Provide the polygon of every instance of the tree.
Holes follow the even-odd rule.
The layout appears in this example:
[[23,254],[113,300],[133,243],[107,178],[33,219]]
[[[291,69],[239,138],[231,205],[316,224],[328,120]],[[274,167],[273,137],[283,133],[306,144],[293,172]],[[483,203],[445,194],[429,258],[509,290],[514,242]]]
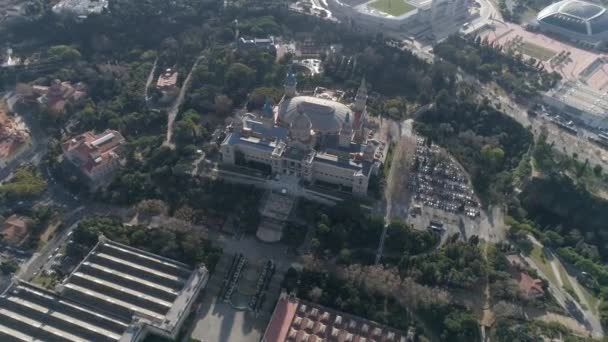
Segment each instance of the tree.
[[493,169],[500,167],[504,159],[504,151],[499,147],[495,147],[488,145],[484,145],[481,151],[482,157],[486,164],[488,166]]
[[37,171],[33,166],[25,166],[17,169],[14,174],[13,178],[7,183],[0,185],[0,193],[3,193],[10,197],[19,198],[24,198],[38,196],[46,190],[47,184],[45,180]]
[[16,260],[11,258],[12,259],[7,259],[3,261],[0,264],[0,271],[5,275],[9,275],[16,272],[19,268],[19,264]]
[[228,69],[225,76],[225,83],[226,93],[231,94],[245,94],[249,89],[253,83],[255,75],[255,71],[244,64],[240,63],[232,63]]
[[48,50],[49,60],[52,62],[58,62],[69,63],[77,61],[81,58],[81,53],[75,48],[71,46],[65,45],[57,45],[55,46],[51,46]]
[[594,174],[598,177],[602,175],[602,166],[599,164],[598,164],[594,166],[593,170]]
[[153,216],[164,215],[168,214],[168,206],[162,200],[154,199],[146,200],[142,201],[137,205],[136,209],[140,216],[144,218],[149,218]]
[[221,94],[215,97],[214,101],[215,109],[216,113],[217,113],[223,116],[230,114],[232,110],[233,106],[233,102],[228,96]]

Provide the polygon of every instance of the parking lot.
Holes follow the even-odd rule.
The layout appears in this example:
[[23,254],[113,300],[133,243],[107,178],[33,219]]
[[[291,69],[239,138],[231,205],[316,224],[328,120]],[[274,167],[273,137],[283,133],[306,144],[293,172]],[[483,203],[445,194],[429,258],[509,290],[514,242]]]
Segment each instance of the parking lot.
[[409,186],[414,198],[414,214],[417,207],[430,207],[452,213],[462,213],[471,218],[479,217],[479,204],[466,175],[457,162],[450,156],[436,145],[428,146],[424,138],[417,138],[415,158],[413,169],[410,175]]

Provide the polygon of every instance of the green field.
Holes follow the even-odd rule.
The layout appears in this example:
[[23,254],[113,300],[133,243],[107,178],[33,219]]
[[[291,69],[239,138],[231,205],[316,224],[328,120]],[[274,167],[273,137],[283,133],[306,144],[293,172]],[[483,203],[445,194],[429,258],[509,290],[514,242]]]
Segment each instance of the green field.
[[534,244],[531,252],[529,256],[534,262],[540,270],[548,279],[552,284],[557,284],[556,276],[560,275],[555,275],[548,261],[545,257],[542,248],[535,244]]
[[415,9],[416,7],[408,3],[403,0],[378,0],[368,5],[373,8],[385,13],[389,14],[393,16],[400,16]]
[[548,60],[556,54],[556,52],[552,50],[546,48],[532,43],[524,42],[516,48],[523,54],[534,58],[538,60],[544,61]]

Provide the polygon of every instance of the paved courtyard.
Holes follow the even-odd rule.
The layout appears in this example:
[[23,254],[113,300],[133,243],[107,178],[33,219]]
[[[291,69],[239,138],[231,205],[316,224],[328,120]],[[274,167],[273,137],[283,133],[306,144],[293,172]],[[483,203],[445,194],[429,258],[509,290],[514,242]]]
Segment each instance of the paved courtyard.
[[[210,280],[190,337],[206,342],[227,342],[231,341],[246,342],[259,342],[262,337],[280,293],[280,286],[284,273],[290,266],[294,257],[285,253],[286,247],[280,244],[265,244],[252,237],[237,239],[224,235],[219,235],[214,237],[224,247],[224,252]],[[276,272],[271,281],[258,317],[251,312],[234,307],[246,307],[251,295],[255,290],[254,285],[264,263],[268,258],[272,258],[276,264]],[[218,297],[222,282],[231,264],[234,253],[243,253],[247,258],[247,265],[243,270],[236,290],[232,296],[232,304],[222,302]],[[218,234],[213,232],[209,234]]]
[[[598,58],[602,57],[602,54],[579,48],[564,42],[545,35],[543,33],[526,31],[524,28],[516,24],[508,23],[503,23],[494,21],[495,29],[490,29],[480,32],[480,36],[487,39],[492,42],[496,42],[503,46],[515,43],[521,47],[517,50],[524,52],[529,51],[528,55],[533,54],[535,58],[543,60],[543,64],[548,71],[555,71],[561,74],[563,78],[576,80],[580,78],[583,71],[593,63],[597,63]],[[598,69],[594,71],[591,75],[586,75],[588,85],[603,92],[608,86],[606,83],[606,77],[608,70],[608,66],[598,66]]]

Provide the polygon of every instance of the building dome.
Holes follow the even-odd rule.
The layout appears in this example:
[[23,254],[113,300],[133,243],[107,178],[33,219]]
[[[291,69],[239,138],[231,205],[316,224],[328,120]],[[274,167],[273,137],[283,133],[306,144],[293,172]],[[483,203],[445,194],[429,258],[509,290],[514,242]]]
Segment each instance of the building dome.
[[601,39],[608,38],[608,11],[602,6],[588,2],[579,0],[564,0],[550,5],[538,13],[537,19],[539,23],[554,27],[562,31],[557,33],[564,33],[568,32],[576,35],[593,36]]
[[299,111],[297,115],[293,120],[290,125],[290,130],[291,136],[295,139],[302,141],[306,141],[310,139],[311,130],[313,126],[311,121],[307,114],[306,115],[303,111]]
[[294,121],[300,116],[300,112],[304,113],[309,120],[312,130],[325,134],[338,134],[351,111],[347,106],[341,103],[329,100],[308,96],[297,96],[292,98],[284,98],[279,107],[279,121],[290,126],[294,125]]

